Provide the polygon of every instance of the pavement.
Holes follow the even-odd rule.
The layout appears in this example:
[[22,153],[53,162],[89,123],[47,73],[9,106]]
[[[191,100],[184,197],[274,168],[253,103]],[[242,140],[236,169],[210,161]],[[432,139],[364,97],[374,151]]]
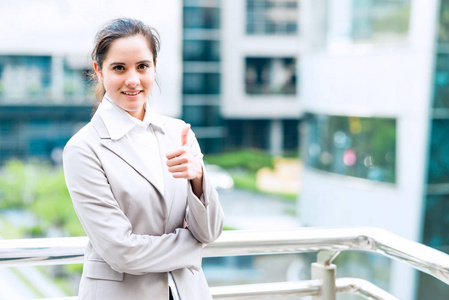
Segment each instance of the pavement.
[[261,230],[288,229],[300,227],[301,223],[298,217],[292,214],[296,214],[297,205],[296,202],[287,200],[279,196],[248,191],[237,189],[231,190],[219,190],[220,202],[223,208],[225,215],[225,226],[235,229],[244,230]]
[[19,300],[26,299],[47,298],[62,297],[67,296],[51,279],[35,267],[27,266],[11,268],[0,268],[0,300]]

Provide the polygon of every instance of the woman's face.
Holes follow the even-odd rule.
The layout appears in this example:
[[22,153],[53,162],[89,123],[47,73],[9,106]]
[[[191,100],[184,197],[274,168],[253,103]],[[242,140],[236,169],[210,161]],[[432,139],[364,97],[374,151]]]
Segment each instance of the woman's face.
[[151,93],[155,78],[155,67],[153,61],[153,55],[144,37],[140,35],[128,37],[115,40],[111,45],[105,59],[101,71],[95,61],[94,66],[98,78],[102,81],[106,91],[114,103],[126,111],[132,116],[142,120],[144,116],[144,104]]

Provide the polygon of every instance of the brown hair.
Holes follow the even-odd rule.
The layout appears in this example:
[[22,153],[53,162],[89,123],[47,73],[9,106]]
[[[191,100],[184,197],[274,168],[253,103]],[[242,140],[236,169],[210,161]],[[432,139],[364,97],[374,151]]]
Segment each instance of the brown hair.
[[[149,48],[153,55],[153,63],[156,67],[157,56],[160,49],[160,40],[158,32],[153,28],[136,19],[124,18],[121,18],[108,21],[96,35],[94,48],[91,54],[92,59],[97,63],[99,69],[102,69],[104,60],[105,60],[111,45],[114,41],[121,38],[130,37],[137,35],[141,35],[146,39]],[[102,82],[99,81],[95,73],[95,69],[91,74],[91,78],[95,85],[94,87],[96,100],[94,109],[96,109],[102,100],[105,93],[106,92]]]

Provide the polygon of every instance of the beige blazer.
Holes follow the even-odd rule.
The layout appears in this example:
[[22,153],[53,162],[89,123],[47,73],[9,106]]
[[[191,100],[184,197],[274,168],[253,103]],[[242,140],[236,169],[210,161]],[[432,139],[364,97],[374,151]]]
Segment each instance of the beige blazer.
[[[203,178],[203,202],[194,195],[191,187],[187,180],[173,178],[167,168],[163,168],[165,193],[158,189],[151,170],[144,168],[134,149],[128,145],[125,137],[115,141],[111,139],[100,115],[96,113],[90,122],[71,138],[64,150],[63,162],[66,182],[74,207],[83,227],[89,238],[84,260],[84,267],[79,290],[79,300],[133,300],[168,299],[168,272],[171,271],[182,300],[212,299],[201,267],[202,253],[202,243],[210,243],[220,236],[223,225],[223,212],[218,200],[218,196],[205,170]],[[153,127],[159,146],[161,160],[166,161],[165,154],[181,146],[181,132],[184,122],[173,118],[163,117],[163,128]],[[190,130],[188,139],[196,158],[202,162],[202,155],[194,134]],[[187,222],[188,229],[183,229],[184,218]]]

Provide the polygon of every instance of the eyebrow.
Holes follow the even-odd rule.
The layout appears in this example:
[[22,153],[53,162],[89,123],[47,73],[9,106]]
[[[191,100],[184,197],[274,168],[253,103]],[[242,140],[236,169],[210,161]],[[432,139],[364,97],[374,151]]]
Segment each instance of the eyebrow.
[[[152,63],[152,61],[150,60],[141,60],[143,61],[136,62],[136,66],[137,64],[146,63]],[[114,65],[125,65],[125,63],[119,62],[114,62],[110,64],[111,66]]]

